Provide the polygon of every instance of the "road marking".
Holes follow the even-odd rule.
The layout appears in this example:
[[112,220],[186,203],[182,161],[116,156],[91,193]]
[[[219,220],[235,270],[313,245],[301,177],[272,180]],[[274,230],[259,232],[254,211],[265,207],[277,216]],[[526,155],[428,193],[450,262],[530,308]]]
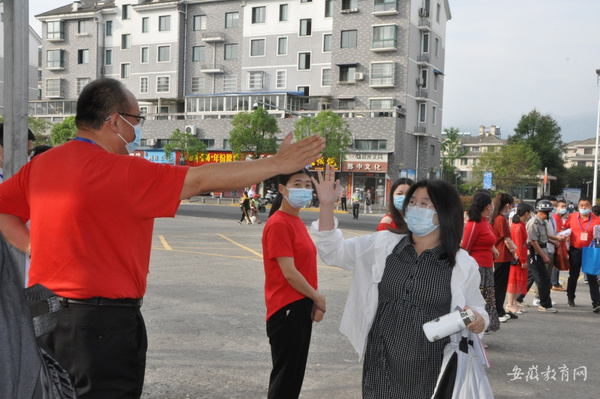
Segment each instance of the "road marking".
[[[185,250],[170,250],[174,252],[193,254],[208,255],[210,256],[221,257],[240,259],[253,260],[257,260],[255,257],[251,256],[242,256],[228,255],[218,254],[206,252],[191,251]],[[165,250],[162,248],[158,247],[154,247],[153,250]]]
[[170,246],[166,240],[163,235],[158,235],[158,236],[160,240],[163,245],[163,246],[166,250],[173,251],[172,247]]
[[218,233],[217,235],[230,242],[240,247],[241,248],[246,250],[254,254],[262,259],[263,257],[263,255],[262,254],[255,251],[250,248],[243,245],[227,237],[222,234]]

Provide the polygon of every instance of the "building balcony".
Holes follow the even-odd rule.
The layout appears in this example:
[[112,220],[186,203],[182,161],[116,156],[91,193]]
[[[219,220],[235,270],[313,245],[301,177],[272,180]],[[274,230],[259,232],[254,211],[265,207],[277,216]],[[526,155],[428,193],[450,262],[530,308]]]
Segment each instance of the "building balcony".
[[421,89],[416,91],[415,97],[417,101],[426,101],[428,98],[428,94],[426,90]]
[[430,31],[431,29],[431,23],[429,19],[427,18],[420,18],[418,24],[418,26],[419,30],[424,31]]
[[200,69],[202,73],[213,74],[223,74],[224,72],[224,66],[222,65],[201,65],[201,69]]
[[422,55],[424,54],[417,56],[417,64],[423,66],[429,65],[430,59],[428,55]]
[[211,43],[219,42],[223,42],[225,41],[225,37],[223,32],[206,32],[202,34],[202,41],[208,43],[213,42]]
[[426,134],[427,132],[426,126],[415,126],[414,131],[414,133],[419,133]]

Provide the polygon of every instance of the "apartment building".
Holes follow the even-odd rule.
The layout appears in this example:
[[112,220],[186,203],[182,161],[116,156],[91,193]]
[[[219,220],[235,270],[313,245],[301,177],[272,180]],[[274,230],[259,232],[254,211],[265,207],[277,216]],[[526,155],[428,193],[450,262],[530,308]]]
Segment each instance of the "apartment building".
[[80,0],[36,16],[43,22],[43,80],[42,101],[31,103],[32,114],[57,121],[72,113],[78,93],[90,80],[104,76],[120,79],[139,99],[141,109],[150,119],[144,126],[144,145],[159,150],[175,128],[193,133],[207,144],[215,156],[208,159],[226,159],[231,118],[239,112],[263,106],[277,118],[282,133],[290,131],[299,117],[309,117],[327,108],[344,117],[349,124],[354,138],[349,158],[339,166],[342,181],[350,186],[375,188],[382,199],[393,180],[403,173],[419,179],[436,176],[439,167],[442,118],[446,22],[451,18],[448,0],[104,0]]
[[594,166],[595,156],[596,142],[595,138],[588,138],[590,139],[574,141],[566,143],[564,152],[563,153],[563,159],[565,163],[565,167],[569,168],[573,166],[581,166],[592,167]]

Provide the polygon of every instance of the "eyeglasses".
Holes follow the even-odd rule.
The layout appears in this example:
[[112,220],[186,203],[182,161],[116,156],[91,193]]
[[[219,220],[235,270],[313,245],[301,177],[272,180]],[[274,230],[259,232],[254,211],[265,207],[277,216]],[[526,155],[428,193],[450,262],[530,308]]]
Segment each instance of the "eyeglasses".
[[435,209],[434,205],[428,202],[424,201],[418,201],[411,199],[408,204],[409,207],[417,207],[423,209]]
[[119,112],[119,115],[132,117],[137,119],[139,120],[138,125],[141,127],[139,128],[143,127],[144,122],[146,118],[145,116],[128,114],[126,113]]

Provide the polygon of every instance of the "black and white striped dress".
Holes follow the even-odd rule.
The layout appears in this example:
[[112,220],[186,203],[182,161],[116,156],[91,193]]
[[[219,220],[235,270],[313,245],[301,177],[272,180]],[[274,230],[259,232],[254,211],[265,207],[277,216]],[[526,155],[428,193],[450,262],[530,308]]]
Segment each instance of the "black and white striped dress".
[[363,370],[363,399],[391,399],[404,398],[408,399],[431,398],[441,367],[444,346],[449,342],[449,337],[430,344],[423,331],[422,324],[448,313],[451,305],[451,283],[452,269],[449,265],[442,246],[427,250],[418,257],[408,234],[398,244],[387,258],[385,270],[379,285],[379,299],[377,311],[368,337]]

